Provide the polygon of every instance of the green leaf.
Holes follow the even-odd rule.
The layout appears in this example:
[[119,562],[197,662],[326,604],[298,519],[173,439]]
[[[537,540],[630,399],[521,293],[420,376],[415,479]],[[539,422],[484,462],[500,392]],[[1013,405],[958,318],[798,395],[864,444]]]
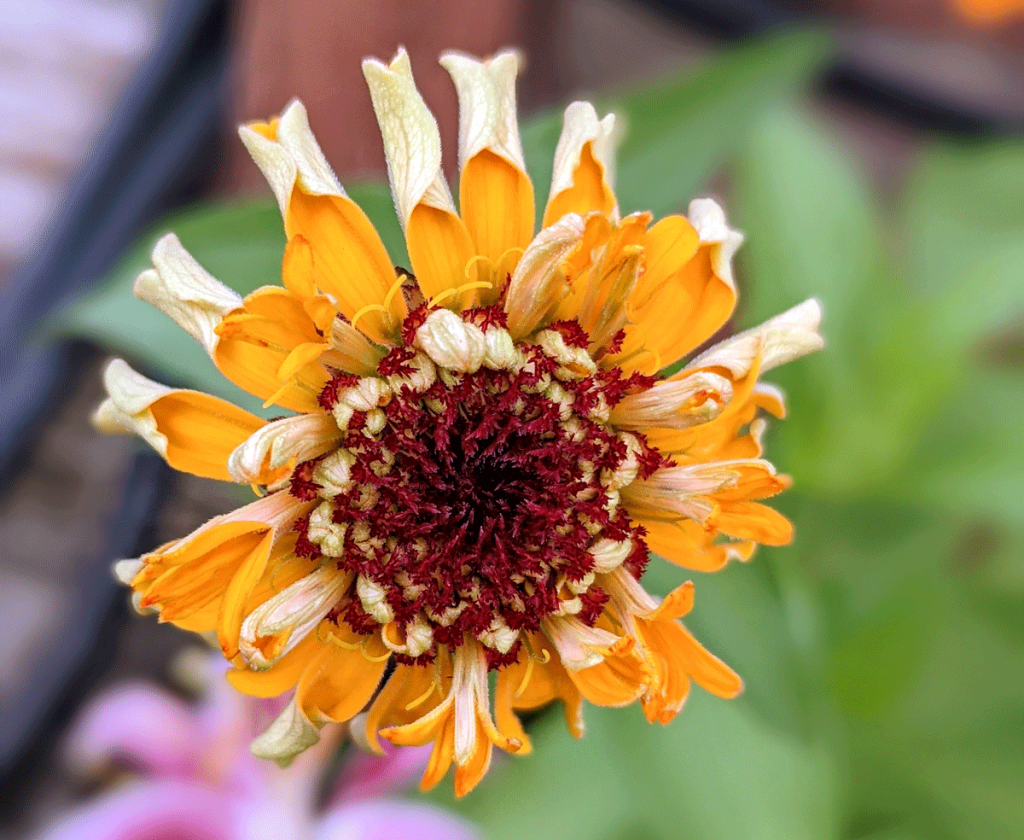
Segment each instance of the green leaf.
[[[777,108],[761,121],[750,137],[739,160],[734,183],[735,215],[748,236],[739,254],[744,278],[751,278],[742,292],[744,323],[753,326],[811,296],[822,299],[829,341],[845,352],[870,345],[878,333],[879,309],[896,297],[892,271],[885,263],[876,211],[859,174],[837,141],[801,114],[787,108]],[[830,368],[849,366],[849,360],[833,356]]]
[[[213,275],[243,296],[263,285],[280,285],[280,270],[285,240],[280,214],[272,199],[236,204],[206,204],[165,216],[130,250],[101,287],[60,311],[47,327],[55,334],[88,339],[136,362],[147,371],[174,384],[215,394],[257,413],[265,414],[258,400],[227,381],[193,339],[164,314],[133,296],[132,287],[136,276],[150,265],[150,252],[155,241],[169,230],[175,232],[186,248]],[[348,190],[350,196],[362,206],[377,228],[396,263],[407,264],[403,238],[387,188],[381,185],[358,185]]]
[[[821,66],[831,48],[828,40],[817,31],[797,30],[727,52],[695,72],[678,74],[619,96],[604,97],[599,108],[614,111],[624,123],[625,136],[617,157],[616,193],[623,213],[650,209],[657,217],[682,208],[743,140],[757,120],[769,107],[800,92]],[[562,123],[560,113],[546,112],[525,122],[522,132],[525,157],[538,195],[538,220],[542,214],[552,171],[552,159]]]
[[925,655],[936,615],[934,603],[921,579],[916,577],[889,593],[885,601],[853,630],[845,636],[833,650],[830,677],[841,708],[847,713],[866,719],[878,717],[890,708],[908,690]]
[[905,199],[907,224],[908,262],[912,282],[921,289],[944,289],[957,278],[968,275],[976,260],[1011,244],[1019,244],[1024,230],[1024,143],[1003,141],[960,145],[934,144],[926,153],[910,179]]
[[1024,377],[1013,372],[973,371],[942,409],[932,417],[909,461],[909,467],[895,491],[905,498],[958,518],[972,517],[984,521],[993,521],[1024,529],[1024,493],[1021,489],[1021,478],[1024,474],[1024,440],[1021,435],[1021,419],[1024,415]]
[[[740,253],[741,280],[749,277],[741,296],[744,325],[756,324],[811,296],[821,298],[825,314],[822,330],[826,340],[826,350],[769,374],[788,392],[792,409],[776,440],[781,463],[802,482],[831,493],[852,493],[885,480],[895,472],[905,447],[900,434],[903,425],[921,421],[919,414],[907,419],[892,411],[906,389],[901,367],[892,360],[905,346],[894,346],[895,322],[906,308],[904,293],[884,252],[875,210],[859,175],[835,140],[797,112],[782,108],[772,111],[756,128],[740,157],[734,182],[735,212],[748,237]],[[915,371],[915,383],[928,388],[927,371]],[[879,405],[886,405],[888,424],[878,424]]]
[[1019,722],[1024,711],[1024,681],[1020,669],[1021,645],[984,619],[979,620],[962,595],[962,586],[951,583],[935,610],[943,619],[935,624],[926,665],[914,681],[914,689],[885,721],[875,726],[853,728],[850,741],[854,794],[860,808],[869,813],[899,813],[923,835],[969,839],[1015,837],[1024,821],[1024,771],[1019,760],[1024,744]]
[[622,100],[622,113],[628,129],[618,156],[616,190],[623,213],[649,209],[658,216],[681,208],[744,140],[762,114],[780,102],[791,99],[805,88],[829,54],[830,42],[819,32],[798,29],[736,49],[682,80],[669,80],[636,92]]
[[577,743],[570,738],[559,715],[546,716],[530,729],[536,750],[529,758],[507,760],[467,798],[452,805],[478,824],[490,840],[510,840],[536,836],[575,840],[617,840],[624,837],[675,838],[686,837],[816,840],[838,836],[835,780],[831,762],[821,749],[772,731],[738,704],[706,696],[697,688],[676,720],[665,728],[645,723],[638,709],[586,709],[587,735]]

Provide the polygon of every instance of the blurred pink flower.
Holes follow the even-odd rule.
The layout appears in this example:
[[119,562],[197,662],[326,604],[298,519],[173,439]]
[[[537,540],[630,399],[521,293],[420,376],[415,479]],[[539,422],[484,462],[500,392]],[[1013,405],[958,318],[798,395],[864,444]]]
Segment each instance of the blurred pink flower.
[[139,774],[139,779],[102,795],[61,819],[40,835],[39,840],[403,840],[476,840],[478,835],[469,823],[429,805],[391,798],[423,770],[430,748],[391,750],[383,757],[358,754],[347,757],[325,805],[318,807],[322,785],[338,744],[326,738],[285,769],[251,756],[248,743],[279,712],[279,704],[246,697],[235,692],[223,678],[224,664],[205,656],[192,664],[192,671],[206,686],[202,703],[194,706],[146,683],[124,684],[105,692],[87,706],[70,735],[66,758],[74,771],[89,775],[115,762]]

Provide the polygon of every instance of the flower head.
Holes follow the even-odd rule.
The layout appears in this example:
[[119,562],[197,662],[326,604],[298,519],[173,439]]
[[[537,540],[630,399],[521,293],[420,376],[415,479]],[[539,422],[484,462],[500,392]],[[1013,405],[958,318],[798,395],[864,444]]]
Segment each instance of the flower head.
[[412,270],[394,269],[370,222],[339,184],[316,144],[299,102],[270,123],[242,127],[242,138],[274,189],[288,236],[281,287],[259,289],[243,300],[209,276],[170,235],[160,242],[135,289],[196,336],[228,379],[294,414],[268,423],[208,396],[160,387],[115,361],[109,369],[100,426],[139,432],[178,469],[256,486],[264,497],[118,569],[141,607],[189,630],[216,634],[238,690],[267,698],[295,690],[288,706],[252,749],[283,762],[315,742],[328,721],[351,721],[353,735],[378,751],[381,737],[400,745],[434,744],[423,785],[434,785],[454,762],[457,793],[471,790],[488,768],[492,745],[521,755],[531,748],[516,713],[561,700],[572,733],[582,735],[581,700],[619,707],[639,700],[649,720],[665,723],[681,709],[692,681],[723,698],[738,694],[741,680],[679,623],[692,606],[693,586],[686,582],[662,601],[640,585],[651,549],[684,568],[708,572],[751,555],[756,543],[781,544],[792,538],[789,522],[759,501],[789,485],[762,456],[760,409],[782,416],[780,393],[758,382],[759,373],[821,347],[815,300],[709,348],[668,378],[657,372],[699,348],[729,320],[737,298],[729,261],[741,240],[714,201],[694,201],[688,214],[653,222],[650,213],[620,214],[612,187],[614,121],[581,102],[568,106],[541,230],[535,234],[533,188],[525,171],[515,115],[516,54],[507,51],[485,62],[452,53],[443,57],[461,101],[459,211],[442,174],[438,129],[414,85],[407,55],[401,51],[390,65],[367,60],[364,69],[383,136],[395,204],[406,235]]

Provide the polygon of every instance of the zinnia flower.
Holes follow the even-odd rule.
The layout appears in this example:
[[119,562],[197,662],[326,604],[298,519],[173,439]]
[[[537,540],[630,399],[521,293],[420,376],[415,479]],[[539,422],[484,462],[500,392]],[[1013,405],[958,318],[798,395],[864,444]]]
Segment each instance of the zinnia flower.
[[113,764],[125,766],[137,776],[62,817],[39,836],[43,840],[198,840],[328,840],[332,838],[415,837],[419,840],[474,840],[478,833],[460,818],[424,804],[389,798],[406,786],[428,760],[421,750],[393,750],[387,757],[346,755],[337,780],[321,807],[322,786],[336,760],[336,739],[325,738],[286,771],[252,757],[247,746],[259,718],[269,719],[264,708],[272,703],[238,695],[223,680],[224,661],[201,654],[192,656],[188,676],[201,684],[202,702],[193,706],[148,683],[120,684],[101,694],[86,707],[70,734],[66,761],[79,775],[88,776]]
[[382,133],[396,208],[406,234],[411,270],[394,268],[371,222],[340,186],[311,134],[302,104],[292,103],[277,120],[242,127],[241,136],[278,198],[288,239],[281,287],[261,288],[244,299],[215,280],[169,235],[160,241],[134,290],[194,335],[228,379],[293,415],[267,422],[211,396],[159,386],[115,360],[105,372],[109,397],[97,414],[101,428],[138,432],[179,470],[254,486],[262,498],[118,569],[141,607],[187,630],[216,635],[238,690],[265,698],[295,690],[287,709],[253,745],[256,754],[285,761],[310,745],[328,721],[350,721],[355,736],[377,751],[381,736],[398,745],[434,744],[422,786],[433,786],[454,762],[456,793],[469,791],[488,769],[493,745],[522,755],[531,747],[516,713],[561,700],[571,732],[582,735],[581,701],[617,707],[639,701],[648,719],[666,723],[681,709],[692,681],[720,697],[735,697],[742,681],[679,623],[694,601],[690,582],[660,601],[640,585],[650,550],[687,569],[710,571],[751,555],[756,543],[783,544],[792,539],[789,521],[759,502],[789,485],[762,457],[760,409],[782,416],[782,399],[758,374],[820,347],[818,304],[813,300],[706,350],[668,378],[657,372],[696,350],[727,322],[737,298],[729,262],[741,239],[710,199],[652,225],[651,213],[620,214],[612,188],[614,119],[579,101],[567,107],[541,230],[534,235],[534,190],[525,170],[515,114],[516,53],[504,52],[485,62],[454,53],[442,57],[460,100],[460,210],[443,179],[438,128],[415,87],[408,58],[401,50],[389,67],[370,59],[363,66]]

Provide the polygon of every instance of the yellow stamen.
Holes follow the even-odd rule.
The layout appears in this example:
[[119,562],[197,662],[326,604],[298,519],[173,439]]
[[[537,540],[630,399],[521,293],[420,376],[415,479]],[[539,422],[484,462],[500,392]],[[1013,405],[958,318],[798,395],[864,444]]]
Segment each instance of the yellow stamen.
[[290,387],[298,387],[310,394],[314,394],[318,393],[306,383],[296,380],[298,373],[285,381],[274,394],[273,394],[262,404],[264,409],[268,408],[275,403],[286,390]]
[[505,259],[509,254],[518,253],[521,258],[525,250],[523,247],[516,246],[508,249],[501,254],[498,259],[496,265],[500,265],[504,263]]
[[365,645],[360,645],[363,656],[366,660],[372,663],[382,662],[388,659],[392,656],[392,652],[387,649],[384,653],[377,656],[371,656],[366,652]]
[[454,288],[443,291],[437,295],[428,302],[428,307],[432,308],[438,306],[440,302],[469,290],[481,288],[491,288],[492,284],[485,281],[473,281]]
[[275,403],[292,384],[291,379],[287,379],[262,405],[264,409],[268,408]]
[[532,655],[528,655],[525,672],[523,677],[514,693],[514,698],[517,699],[521,697],[525,692],[527,686],[533,673],[534,665],[534,658]]
[[322,636],[318,627],[317,631],[317,636],[320,641],[327,641],[347,650],[352,650],[359,649],[366,660],[374,663],[384,661],[392,655],[390,649],[381,655],[375,657],[368,654],[365,647],[365,642],[347,642],[338,638],[332,633],[328,632],[326,638]]
[[389,314],[387,309],[382,304],[367,304],[356,312],[352,317],[350,323],[351,327],[355,327],[360,318],[371,311],[378,311],[382,313],[386,316]]
[[395,640],[389,639],[388,634],[389,628],[395,628],[397,631],[397,627],[394,622],[390,622],[381,628],[381,638],[387,647],[390,640],[392,646],[397,647],[402,647],[402,642],[399,640]]
[[410,711],[425,703],[436,690],[440,693],[440,685],[436,677],[435,678],[424,693],[404,707],[404,711]]
[[[478,262],[482,262],[486,264],[485,272],[490,273],[493,266],[490,260],[486,257],[482,255],[476,255],[467,262],[464,274],[466,277],[470,276],[472,267]],[[487,283],[488,288],[492,286],[492,283]],[[487,281],[479,281],[483,283]]]
[[[385,311],[390,313],[390,305],[395,295],[402,287],[408,275],[403,274],[398,277],[389,290],[384,300],[383,305]],[[355,319],[353,319],[352,323],[353,327]],[[357,315],[361,314],[362,310]]]

